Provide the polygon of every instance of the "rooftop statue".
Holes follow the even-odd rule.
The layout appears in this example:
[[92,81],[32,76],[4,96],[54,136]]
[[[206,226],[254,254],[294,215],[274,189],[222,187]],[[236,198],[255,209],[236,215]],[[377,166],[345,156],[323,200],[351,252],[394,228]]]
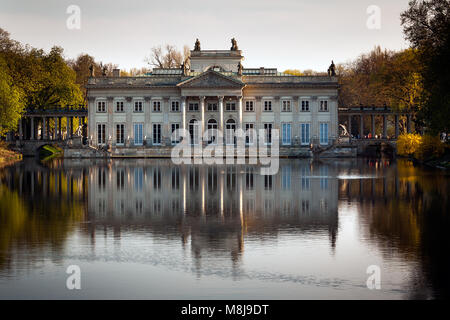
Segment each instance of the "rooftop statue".
[[242,75],[243,70],[243,66],[240,61],[238,64],[238,75]]
[[200,42],[198,38],[197,37],[195,44],[194,51],[199,51],[201,50],[200,46]]
[[107,68],[108,70],[107,66],[103,66],[102,71],[102,76],[104,76],[104,78],[107,74]]
[[335,67],[335,65],[332,59],[332,62],[329,68],[328,69],[328,76],[336,76]]
[[188,71],[187,59],[185,59],[181,65],[182,74],[185,76],[187,75]]
[[90,77],[94,77],[94,66],[92,64],[89,66],[90,76]]
[[233,39],[232,37],[231,41],[232,45],[230,49],[231,51],[235,51],[238,50],[237,42],[234,37]]

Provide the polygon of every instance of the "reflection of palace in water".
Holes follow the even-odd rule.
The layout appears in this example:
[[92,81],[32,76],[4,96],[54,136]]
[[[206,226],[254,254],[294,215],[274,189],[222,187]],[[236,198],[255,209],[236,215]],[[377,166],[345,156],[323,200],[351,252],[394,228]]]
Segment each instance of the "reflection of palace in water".
[[448,274],[450,262],[448,258],[449,244],[447,233],[449,226],[448,176],[415,167],[407,161],[349,159],[314,162],[309,160],[280,160],[280,170],[275,176],[260,176],[258,166],[241,165],[201,166],[175,166],[168,160],[56,160],[44,165],[27,158],[24,162],[0,169],[0,277],[33,268],[49,252],[55,261],[63,257],[72,234],[85,235],[80,240],[85,248],[95,249],[102,237],[113,237],[115,245],[124,243],[124,238],[131,236],[166,240],[162,246],[182,244],[183,250],[190,249],[197,271],[206,270],[198,265],[212,257],[219,257],[220,262],[229,261],[235,266],[239,265],[244,248],[250,249],[255,242],[263,246],[293,234],[297,239],[329,241],[333,255],[338,233],[338,214],[344,214],[348,205],[357,210],[359,233],[365,244],[376,246],[387,260],[420,263],[421,269],[411,281],[416,292],[423,293],[430,283],[436,296],[448,297],[450,285]]
[[189,241],[194,254],[200,256],[202,250],[217,252],[230,251],[234,260],[243,249],[244,236],[275,236],[286,230],[306,231],[311,230],[329,235],[332,247],[335,243],[338,223],[337,213],[338,182],[331,166],[313,164],[309,161],[281,161],[278,174],[264,176],[259,174],[259,167],[246,165],[216,166],[174,166],[168,161],[159,161],[150,165],[144,160],[115,161],[91,167],[89,175],[89,193],[88,210],[89,220],[92,224],[91,232],[95,231],[95,226],[112,226],[119,237],[121,228],[149,228],[152,232],[167,236],[179,234],[183,242]]

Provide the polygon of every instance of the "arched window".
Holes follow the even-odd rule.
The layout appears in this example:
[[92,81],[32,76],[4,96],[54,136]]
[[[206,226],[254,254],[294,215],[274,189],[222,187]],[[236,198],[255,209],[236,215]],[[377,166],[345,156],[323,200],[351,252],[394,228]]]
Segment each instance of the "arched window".
[[198,120],[196,119],[191,119],[189,122],[189,129],[191,144],[198,144],[199,142],[199,128],[200,124]]
[[208,137],[208,144],[211,144],[216,142],[217,140],[217,131],[218,125],[216,120],[214,119],[209,119],[207,124],[207,128],[208,132],[207,131]]
[[231,144],[235,144],[235,134],[236,124],[234,120],[232,119],[228,119],[226,122],[226,130],[225,135],[226,139],[226,144],[233,145]]

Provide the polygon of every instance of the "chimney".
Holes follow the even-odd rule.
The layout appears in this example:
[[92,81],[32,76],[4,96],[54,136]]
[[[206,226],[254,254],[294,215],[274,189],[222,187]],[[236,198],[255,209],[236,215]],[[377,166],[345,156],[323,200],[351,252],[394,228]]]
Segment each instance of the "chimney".
[[260,75],[264,75],[265,74],[264,67],[260,67]]
[[113,77],[120,77],[120,69],[113,69]]

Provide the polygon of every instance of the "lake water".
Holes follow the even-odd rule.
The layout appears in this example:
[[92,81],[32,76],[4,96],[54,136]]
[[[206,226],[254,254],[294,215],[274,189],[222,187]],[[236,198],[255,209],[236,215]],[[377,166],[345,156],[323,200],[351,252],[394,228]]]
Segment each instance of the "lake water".
[[[240,165],[173,165],[170,160],[57,160],[43,165],[33,158],[0,170],[0,298],[51,298],[74,299],[82,298],[217,299],[413,299],[446,298],[450,296],[449,173],[415,166],[404,160],[331,159],[315,162],[308,160],[281,160],[278,175],[261,177],[258,166]],[[67,268],[72,265],[79,266],[81,271],[81,290],[67,290]],[[380,289],[368,289],[367,284],[369,266],[379,267]]]

